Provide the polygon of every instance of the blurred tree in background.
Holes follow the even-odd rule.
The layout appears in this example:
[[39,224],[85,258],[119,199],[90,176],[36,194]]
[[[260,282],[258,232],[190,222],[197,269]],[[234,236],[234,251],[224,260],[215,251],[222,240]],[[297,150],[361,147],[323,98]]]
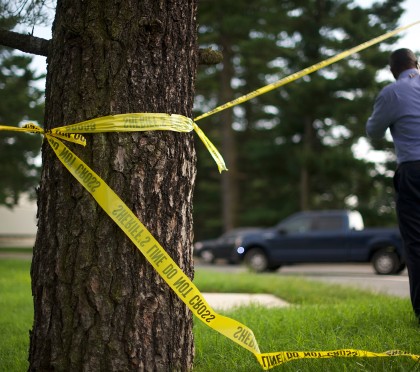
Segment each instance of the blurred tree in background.
[[[44,92],[36,86],[36,82],[44,78],[37,75],[31,67],[32,57],[21,55],[8,48],[0,47],[0,125],[19,126],[22,122],[30,120],[43,123]],[[35,159],[39,155],[42,138],[38,135],[0,131],[0,204],[11,207],[17,203],[22,193],[28,193],[33,197],[35,193],[35,188],[38,184],[40,168]],[[46,1],[0,1],[0,28],[10,30],[19,24],[25,22],[34,25],[45,20],[45,17],[41,11],[41,6]]]
[[[197,239],[212,237],[235,226],[270,226],[295,211],[308,209],[353,208],[362,212],[366,224],[396,224],[393,208],[392,180],[388,171],[395,166],[393,160],[382,170],[365,159],[355,156],[355,150],[365,135],[365,123],[371,111],[374,99],[379,90],[386,82],[378,82],[378,72],[387,65],[389,53],[396,36],[281,88],[253,99],[233,109],[229,109],[198,122],[220,148],[230,170],[221,179],[211,161],[203,153],[199,158],[195,203],[195,231]],[[391,0],[372,3],[370,8],[361,8],[352,0],[295,0],[285,1],[263,0],[256,2],[218,0],[201,2],[199,17],[200,44],[223,52],[223,64],[201,70],[197,86],[196,110],[203,112],[323,60],[395,28],[402,13],[402,0]],[[393,143],[384,141],[376,144],[378,149],[389,150]]]
[[[364,123],[371,110],[374,98],[384,82],[377,82],[378,71],[385,67],[395,37],[291,84],[198,122],[220,149],[226,160],[230,172],[219,175],[201,144],[197,143],[199,167],[195,197],[195,230],[197,238],[211,237],[237,226],[269,226],[293,212],[303,209],[356,208],[362,212],[368,224],[395,224],[391,178],[395,163],[392,154],[392,143],[385,140],[374,143],[375,148],[391,154],[382,169],[355,155],[355,147],[364,138]],[[201,0],[199,16],[200,45],[223,52],[223,64],[201,68],[197,85],[196,106],[197,115],[219,105],[395,28],[401,15],[403,0],[376,1],[368,8],[362,8],[353,0],[260,0],[256,2],[217,0]],[[42,121],[42,93],[32,85],[37,78],[29,68],[31,58],[13,55],[8,49],[0,49],[1,74],[0,124],[18,125],[25,119]],[[32,162],[39,150],[39,136],[0,132],[0,156],[8,162],[1,162],[0,204],[14,205],[22,191],[34,189],[38,178],[38,167]],[[0,27],[10,29],[23,22],[29,27],[47,21],[46,11],[55,1],[35,0],[0,1]]]

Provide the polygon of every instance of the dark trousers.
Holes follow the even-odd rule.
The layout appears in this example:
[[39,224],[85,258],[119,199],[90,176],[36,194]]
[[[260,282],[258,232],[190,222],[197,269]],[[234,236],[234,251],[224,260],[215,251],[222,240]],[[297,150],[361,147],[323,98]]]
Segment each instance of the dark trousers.
[[411,302],[416,315],[420,320],[420,160],[413,162],[408,162],[400,164],[394,176],[394,185],[396,193],[396,207],[400,231],[404,243],[406,259],[406,263],[409,277]]

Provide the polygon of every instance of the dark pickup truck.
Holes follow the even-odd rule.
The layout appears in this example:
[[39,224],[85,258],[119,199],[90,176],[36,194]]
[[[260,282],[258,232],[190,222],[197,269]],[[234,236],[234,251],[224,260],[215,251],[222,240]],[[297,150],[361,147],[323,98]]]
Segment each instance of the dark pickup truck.
[[358,211],[332,210],[334,211],[310,211],[297,213],[284,220],[275,227],[245,234],[236,242],[236,251],[240,260],[244,261],[252,270],[259,272],[276,270],[283,265],[298,263],[315,263],[328,262],[332,263],[347,262],[371,262],[376,273],[382,275],[399,274],[405,267],[403,252],[403,245],[398,228],[364,228],[362,217]]

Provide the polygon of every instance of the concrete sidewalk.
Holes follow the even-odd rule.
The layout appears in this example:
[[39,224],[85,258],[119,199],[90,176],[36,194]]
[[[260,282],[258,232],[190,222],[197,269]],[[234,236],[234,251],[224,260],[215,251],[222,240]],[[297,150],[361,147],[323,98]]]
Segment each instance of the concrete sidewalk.
[[[253,304],[263,306],[270,308],[282,308],[290,306],[290,304],[283,300],[276,297],[276,296],[268,294],[259,294],[237,293],[202,293],[205,299],[214,310],[229,310],[235,308],[235,307],[246,306]],[[32,255],[26,254],[18,254],[0,253],[0,259],[10,259],[31,260]]]
[[236,293],[203,293],[204,297],[211,307],[216,310],[226,310],[231,309],[235,307],[244,306],[252,304],[263,306],[271,308],[277,307],[278,308],[282,308],[290,306],[290,304],[283,300],[273,295],[267,294],[258,294]]
[[[263,306],[270,308],[282,308],[290,306],[290,304],[274,295],[268,294],[233,293],[202,293],[204,297],[211,307],[216,310],[228,310],[236,307],[245,306],[252,304]],[[19,253],[12,253],[8,252],[6,253],[0,252],[0,259],[14,259],[31,260],[32,256],[31,254]]]

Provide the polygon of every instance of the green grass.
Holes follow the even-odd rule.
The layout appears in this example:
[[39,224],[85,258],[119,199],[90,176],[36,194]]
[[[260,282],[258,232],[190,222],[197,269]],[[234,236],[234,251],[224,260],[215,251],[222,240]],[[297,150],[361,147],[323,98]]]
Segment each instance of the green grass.
[[[340,349],[355,349],[376,352],[398,349],[420,355],[420,328],[415,321],[409,300],[387,296],[336,285],[307,281],[301,278],[283,277],[277,274],[268,274],[260,275],[245,273],[232,275],[197,270],[195,282],[202,292],[229,292],[272,293],[295,305],[289,308],[279,309],[269,309],[255,306],[236,309],[225,314],[243,323],[253,330],[262,353],[285,351],[324,351]],[[196,320],[195,325],[195,336],[197,352],[195,363],[195,372],[213,371],[261,371],[260,367],[249,352],[241,348]],[[420,371],[420,364],[405,356],[381,358],[356,358],[310,359],[292,361],[272,370],[291,371]]]
[[[278,274],[257,275],[248,273],[227,274],[197,269],[195,283],[202,292],[227,292],[272,293],[295,305],[288,308],[270,309],[256,306],[242,307],[223,313],[250,327],[254,332],[262,352],[297,351],[322,351],[349,348],[378,352],[395,349],[420,354],[420,328],[414,321],[409,300],[352,289],[340,286],[308,281],[294,277],[283,277]],[[32,323],[32,305],[29,275],[30,261],[0,260],[0,371],[27,371],[28,333]],[[196,354],[194,372],[262,371],[252,354],[200,322],[196,319],[194,331]],[[294,360],[272,370],[277,371],[420,371],[420,365],[407,357],[383,358],[347,358]]]
[[29,331],[32,325],[33,313],[33,309],[30,285],[30,260],[0,260],[0,347],[0,371],[25,371],[28,367],[27,359],[29,340]]
[[210,270],[202,270],[198,269],[196,273],[194,282],[202,292],[223,292],[227,293],[231,292],[242,293],[267,293],[272,294],[296,305],[311,305],[320,304],[325,305],[327,300],[329,305],[344,302],[355,300],[369,300],[373,297],[371,292],[355,289],[342,287],[338,285],[333,285],[309,281],[299,277],[283,277],[277,274],[256,274],[250,273],[230,274],[216,273]]
[[28,247],[13,247],[11,248],[7,247],[0,247],[0,254],[3,253],[22,254],[31,254],[33,253],[33,249]]

